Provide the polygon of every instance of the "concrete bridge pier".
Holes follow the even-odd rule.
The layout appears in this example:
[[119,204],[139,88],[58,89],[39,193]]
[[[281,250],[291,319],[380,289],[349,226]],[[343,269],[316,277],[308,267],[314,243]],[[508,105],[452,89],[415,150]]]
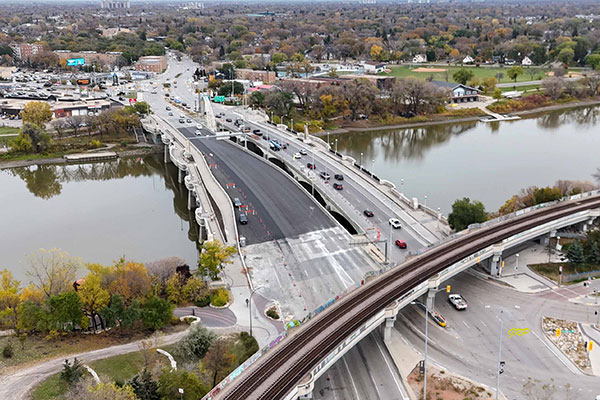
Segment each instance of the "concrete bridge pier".
[[195,204],[195,196],[193,192],[194,191],[188,190],[188,197],[187,204],[188,210],[192,210],[194,208]]
[[581,229],[583,233],[587,233],[589,229],[593,224],[596,218],[597,217],[591,217],[591,218],[584,222]]
[[391,339],[391,333],[395,323],[397,316],[395,315],[391,317],[387,317],[385,320],[385,325],[382,325],[383,329],[383,338],[386,343]]
[[184,179],[186,174],[184,170],[178,169],[178,183],[181,184],[183,183]]
[[206,221],[203,217],[199,222],[199,228],[198,239],[200,244],[202,244],[207,238],[208,234],[206,225]]

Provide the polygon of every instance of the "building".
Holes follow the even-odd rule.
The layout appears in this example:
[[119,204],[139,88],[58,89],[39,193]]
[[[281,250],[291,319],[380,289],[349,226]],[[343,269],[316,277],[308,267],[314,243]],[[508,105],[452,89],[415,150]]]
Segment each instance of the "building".
[[474,60],[471,56],[468,55],[463,59],[462,63],[465,64],[471,64],[475,61]]
[[425,55],[421,54],[418,54],[413,57],[413,63],[423,63],[427,62],[427,58]]
[[101,0],[101,8],[104,9],[129,9],[130,7],[130,1],[128,0]]
[[143,56],[138,59],[134,66],[137,71],[141,71],[159,73],[163,72],[167,67],[167,60],[165,56]]
[[108,38],[114,37],[115,36],[121,33],[134,33],[133,31],[127,28],[119,27],[115,28],[102,28],[102,36]]
[[44,49],[43,45],[39,44],[23,43],[14,43],[9,46],[12,50],[15,57],[20,60],[29,60],[32,56],[42,52]]
[[531,59],[529,57],[525,56],[522,61],[521,64],[524,66],[529,66],[533,65],[533,63]]
[[[100,112],[109,109],[113,103],[106,99],[81,99],[77,100],[73,99],[64,101],[48,100],[52,113],[52,118],[60,118],[72,116],[85,116],[96,115]],[[19,115],[27,103],[33,100],[28,99],[14,98],[0,98],[0,114],[13,115]]]
[[366,61],[368,62],[363,63],[363,66],[365,73],[370,74],[377,74],[383,72],[384,72],[386,65],[383,63]]
[[260,81],[266,84],[271,84],[275,82],[276,78],[276,72],[274,71],[259,70],[245,69],[235,69],[236,78],[243,80],[256,81]]
[[478,89],[467,86],[466,85],[449,82],[441,81],[431,81],[438,86],[450,90],[450,103],[461,103],[478,101],[480,92]]

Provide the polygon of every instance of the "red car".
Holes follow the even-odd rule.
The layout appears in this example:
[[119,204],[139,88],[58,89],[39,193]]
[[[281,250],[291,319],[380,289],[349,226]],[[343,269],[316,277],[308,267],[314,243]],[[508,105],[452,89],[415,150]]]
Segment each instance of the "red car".
[[343,190],[343,185],[338,183],[334,183],[333,185],[334,189],[339,190]]
[[307,163],[307,167],[310,169],[314,169],[312,170],[316,169],[316,165],[311,163]]
[[400,248],[405,249],[407,248],[407,245],[405,241],[398,239],[399,240],[395,240],[395,244]]

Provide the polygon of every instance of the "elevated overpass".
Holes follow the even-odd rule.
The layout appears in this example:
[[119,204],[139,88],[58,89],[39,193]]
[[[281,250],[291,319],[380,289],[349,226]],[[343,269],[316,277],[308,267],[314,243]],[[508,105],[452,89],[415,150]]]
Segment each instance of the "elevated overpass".
[[207,395],[204,399],[294,399],[311,393],[314,381],[351,347],[386,320],[393,321],[397,312],[415,298],[438,286],[444,280],[473,265],[496,255],[503,250],[533,238],[551,235],[563,227],[575,224],[588,224],[600,215],[600,191],[575,196],[560,202],[531,208],[463,231],[446,240],[400,266],[383,273],[370,282],[351,292],[311,320],[272,349],[254,356],[229,377],[229,385],[220,384]]

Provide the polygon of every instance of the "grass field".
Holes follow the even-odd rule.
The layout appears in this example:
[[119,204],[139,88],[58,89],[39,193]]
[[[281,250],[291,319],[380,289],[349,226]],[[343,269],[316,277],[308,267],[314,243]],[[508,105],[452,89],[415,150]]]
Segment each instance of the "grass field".
[[[426,79],[432,75],[434,80],[446,81],[446,72],[440,72],[441,69],[446,69],[449,81],[454,82],[453,73],[463,68],[472,71],[475,77],[480,80],[484,78],[493,77],[502,72],[503,76],[498,83],[509,83],[514,81],[509,79],[506,72],[511,67],[485,67],[465,66],[461,67],[457,66],[449,66],[437,65],[433,67],[435,72],[426,71],[420,72],[429,68],[425,66],[388,66],[391,70],[391,74],[383,74],[401,78],[408,77],[416,77],[422,79]],[[546,76],[546,70],[538,67],[523,67],[524,73],[518,77],[517,81],[520,82],[542,79]],[[414,70],[419,69],[419,71]]]
[[2,126],[0,128],[0,135],[18,134],[20,130],[18,128]]

